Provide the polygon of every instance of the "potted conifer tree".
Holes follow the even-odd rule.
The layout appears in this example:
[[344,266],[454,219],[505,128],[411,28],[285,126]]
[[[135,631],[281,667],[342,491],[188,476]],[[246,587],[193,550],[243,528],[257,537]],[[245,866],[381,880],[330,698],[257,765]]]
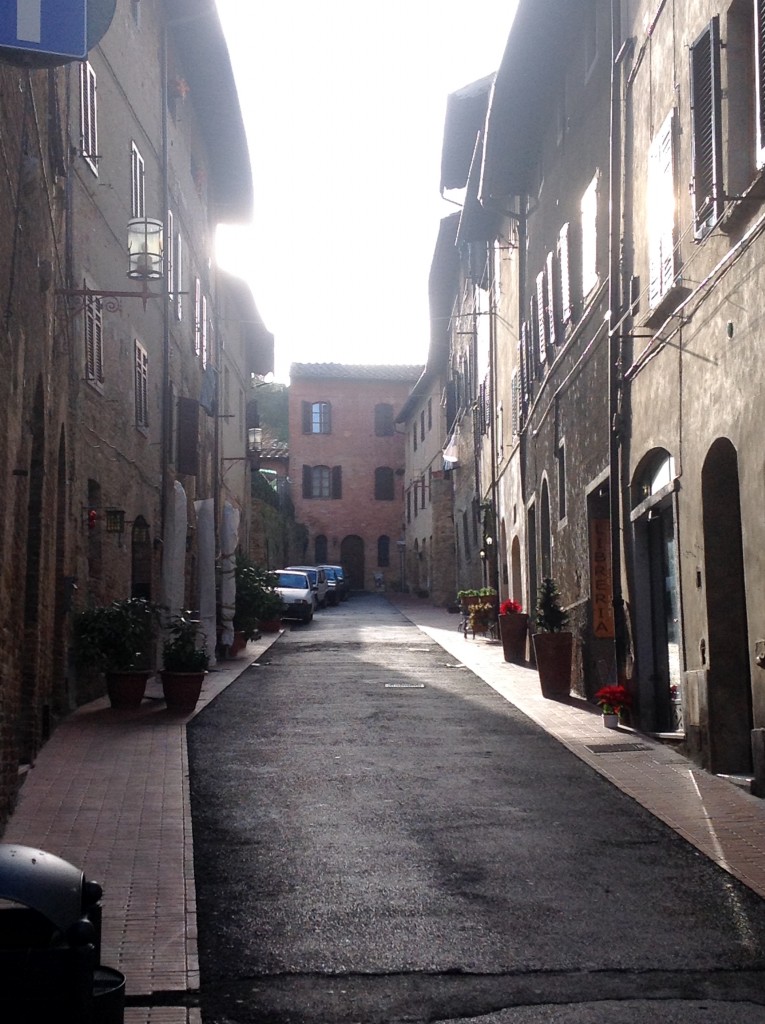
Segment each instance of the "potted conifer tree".
[[532,637],[543,696],[549,699],[566,699],[570,695],[572,671],[573,633],[567,630],[568,614],[562,606],[560,592],[554,580],[548,577],[542,580],[539,588],[535,620],[536,631]]

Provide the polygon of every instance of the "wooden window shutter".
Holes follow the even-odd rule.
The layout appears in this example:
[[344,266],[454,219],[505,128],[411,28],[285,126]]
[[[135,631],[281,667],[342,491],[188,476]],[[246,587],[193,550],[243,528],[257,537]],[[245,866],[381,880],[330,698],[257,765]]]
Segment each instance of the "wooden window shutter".
[[303,465],[302,470],[302,497],[305,499],[309,499],[313,497],[313,488],[312,484],[313,476],[312,467],[307,465]]
[[86,302],[84,310],[86,361],[86,377],[92,383],[103,383],[104,378],[103,361],[103,333],[102,304],[100,299],[95,297],[89,297]]
[[312,408],[311,403],[304,401],[301,406],[301,420],[302,424],[301,429],[304,434],[312,432]]
[[558,343],[557,329],[560,319],[559,312],[560,304],[559,295],[560,291],[557,280],[555,255],[551,250],[546,257],[547,296],[548,304],[547,309],[548,331],[549,342],[553,346]]
[[720,46],[719,17],[715,16],[690,49],[692,133],[693,195],[695,234],[697,238],[703,236],[719,217],[722,211],[721,89],[720,80]]
[[756,155],[758,168],[765,166],[765,0],[755,0],[754,9],[755,31],[755,68],[756,118]]
[[536,277],[536,305],[537,317],[538,349],[540,365],[546,362],[547,355],[547,346],[548,340],[547,331],[548,325],[547,302],[547,287],[546,274],[543,269]]
[[136,424],[141,427],[148,427],[148,353],[140,343],[136,340],[134,344],[135,374],[135,408]]
[[565,223],[560,230],[558,240],[558,257],[560,292],[560,309],[561,319],[564,324],[569,322],[572,318],[572,298],[571,294],[569,224]]
[[342,466],[333,466],[331,473],[331,497],[334,499],[342,499]]
[[177,467],[179,473],[194,476],[198,475],[199,453],[199,403],[194,399],[186,397],[178,397],[178,456]]
[[654,307],[674,284],[675,222],[674,129],[674,109],[668,116],[652,142],[649,151],[647,203],[649,262],[649,306]]

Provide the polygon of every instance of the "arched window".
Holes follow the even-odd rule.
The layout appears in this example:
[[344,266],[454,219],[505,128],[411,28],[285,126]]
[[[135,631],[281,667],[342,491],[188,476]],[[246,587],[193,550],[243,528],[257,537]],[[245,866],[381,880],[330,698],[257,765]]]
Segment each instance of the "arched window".
[[381,535],[378,539],[377,545],[378,551],[377,564],[381,567],[387,567],[390,563],[390,541],[389,537],[385,535]]
[[375,418],[375,436],[388,436],[394,434],[394,427],[393,406],[388,403],[380,403],[375,406],[374,414]]
[[315,563],[320,565],[327,562],[328,545],[326,535],[317,535],[314,542],[314,557]]
[[374,495],[376,500],[394,500],[394,471],[389,467],[378,467],[375,471],[375,490]]

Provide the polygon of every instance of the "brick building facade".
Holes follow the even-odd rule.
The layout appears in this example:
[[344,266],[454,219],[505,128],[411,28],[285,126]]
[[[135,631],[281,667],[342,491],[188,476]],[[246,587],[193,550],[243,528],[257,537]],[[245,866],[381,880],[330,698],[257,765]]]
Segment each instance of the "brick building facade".
[[395,421],[415,381],[420,377],[422,366],[365,366],[295,363],[290,370],[290,464],[296,519],[308,529],[308,546],[302,557],[308,562],[341,563],[348,571],[353,589],[373,589],[381,577],[383,586],[401,583],[398,541],[403,537],[404,434],[397,431]]

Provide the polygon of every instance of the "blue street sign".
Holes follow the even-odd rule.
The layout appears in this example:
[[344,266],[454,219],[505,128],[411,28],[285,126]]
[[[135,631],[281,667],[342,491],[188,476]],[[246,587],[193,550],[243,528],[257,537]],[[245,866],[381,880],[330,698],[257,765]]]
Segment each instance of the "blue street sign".
[[9,47],[14,49],[79,59],[86,57],[88,51],[87,30],[87,0],[3,0],[0,9],[0,47]]

